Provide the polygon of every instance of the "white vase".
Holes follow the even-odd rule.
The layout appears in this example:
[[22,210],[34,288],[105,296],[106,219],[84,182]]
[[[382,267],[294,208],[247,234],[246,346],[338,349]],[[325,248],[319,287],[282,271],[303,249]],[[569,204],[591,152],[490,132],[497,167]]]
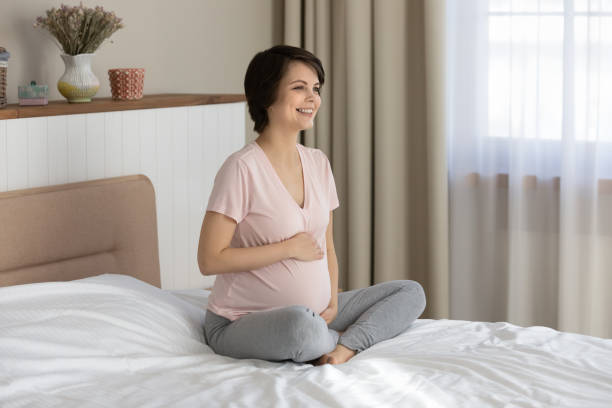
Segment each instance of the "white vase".
[[90,53],[86,54],[71,55],[63,54],[61,56],[65,64],[65,72],[59,80],[57,85],[60,93],[71,103],[76,103],[91,102],[91,98],[96,94],[99,89],[100,84],[98,79],[93,73],[91,66],[92,57],[96,54]]

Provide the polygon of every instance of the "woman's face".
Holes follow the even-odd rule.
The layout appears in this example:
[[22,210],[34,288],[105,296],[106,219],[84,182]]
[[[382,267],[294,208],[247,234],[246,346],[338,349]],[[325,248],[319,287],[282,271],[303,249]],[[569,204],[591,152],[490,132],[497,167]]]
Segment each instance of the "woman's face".
[[311,128],[314,124],[314,119],[320,105],[321,101],[319,90],[320,85],[316,71],[307,64],[297,61],[293,61],[288,64],[287,70],[284,76],[280,81],[275,102],[267,109],[269,120],[269,124],[275,127],[279,126],[292,131],[297,131]]

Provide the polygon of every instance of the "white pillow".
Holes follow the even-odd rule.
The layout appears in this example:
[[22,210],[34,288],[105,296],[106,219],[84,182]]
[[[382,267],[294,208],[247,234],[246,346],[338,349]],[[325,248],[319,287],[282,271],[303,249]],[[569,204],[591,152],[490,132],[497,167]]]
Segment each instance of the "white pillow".
[[209,350],[203,339],[204,308],[182,299],[168,292],[129,276],[105,274],[67,282],[48,282],[0,288],[0,351],[29,358],[112,356],[197,354]]

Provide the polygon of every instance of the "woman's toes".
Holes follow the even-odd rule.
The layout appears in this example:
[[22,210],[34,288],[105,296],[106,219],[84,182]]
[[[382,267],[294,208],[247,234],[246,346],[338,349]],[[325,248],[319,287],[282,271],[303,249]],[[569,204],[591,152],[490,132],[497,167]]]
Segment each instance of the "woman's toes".
[[319,366],[327,363],[328,355],[326,354],[316,359],[316,360],[314,364],[315,366]]
[[355,351],[344,346],[339,343],[334,350],[329,353],[325,354],[318,358],[314,364],[316,366],[327,364],[340,364],[345,362],[352,358],[356,353]]

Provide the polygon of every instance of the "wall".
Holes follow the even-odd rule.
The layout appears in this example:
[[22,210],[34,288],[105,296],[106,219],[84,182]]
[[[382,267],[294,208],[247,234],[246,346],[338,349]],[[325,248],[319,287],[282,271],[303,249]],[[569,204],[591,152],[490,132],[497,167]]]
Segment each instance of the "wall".
[[[122,17],[125,27],[117,32],[99,48],[94,58],[93,69],[101,84],[98,97],[110,96],[107,69],[121,67],[142,67],[146,68],[145,93],[243,93],[243,78],[248,63],[255,53],[281,41],[281,27],[272,22],[282,22],[283,9],[280,0],[128,0],[86,0],[82,3],[89,8],[100,5]],[[9,104],[18,102],[17,87],[36,79],[37,83],[50,85],[49,100],[63,99],[55,87],[64,70],[59,49],[43,29],[32,27],[36,17],[44,15],[46,10],[63,4],[78,5],[76,0],[0,0],[0,44],[10,52],[7,93]],[[252,124],[249,118],[246,122],[248,139],[252,139]]]
[[[0,192],[4,191],[135,174],[143,174],[151,180],[155,190],[161,283],[163,289],[181,289],[213,286],[215,277],[201,275],[197,262],[197,251],[201,226],[216,173],[227,156],[241,147],[245,140],[245,102],[234,103],[70,115],[0,120]],[[88,248],[92,256],[96,248]]]

